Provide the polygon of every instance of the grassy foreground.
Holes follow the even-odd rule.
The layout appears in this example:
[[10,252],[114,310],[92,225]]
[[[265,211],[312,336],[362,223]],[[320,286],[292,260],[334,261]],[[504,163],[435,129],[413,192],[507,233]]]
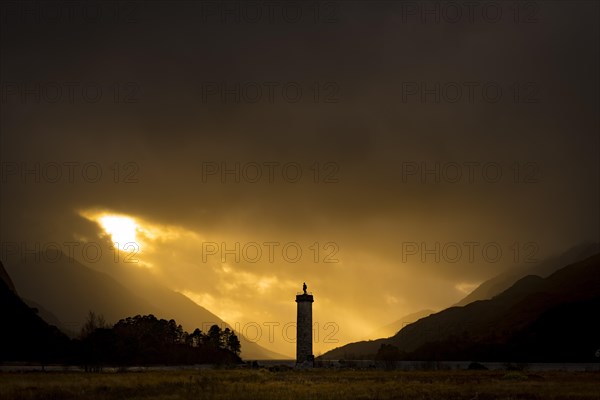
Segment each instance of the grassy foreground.
[[0,399],[160,399],[319,399],[474,399],[600,399],[600,374],[591,372],[542,372],[538,373],[489,371],[352,371],[318,370],[271,372],[264,370],[209,370],[86,374],[73,372],[29,373],[0,373]]

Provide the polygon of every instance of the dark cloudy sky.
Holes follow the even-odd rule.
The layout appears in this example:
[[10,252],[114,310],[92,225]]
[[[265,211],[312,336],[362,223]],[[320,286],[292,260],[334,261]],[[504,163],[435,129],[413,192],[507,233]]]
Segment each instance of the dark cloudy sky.
[[[440,309],[457,301],[478,283],[498,273],[599,238],[598,41],[599,6],[594,2],[325,2],[315,5],[293,2],[158,2],[111,3],[25,2],[2,4],[1,43],[1,241],[35,247],[50,243],[110,241],[100,216],[114,215],[132,218],[137,225],[140,263],[122,268],[148,268],[170,287],[185,294],[231,323],[294,321],[294,296],[305,280],[315,295],[315,321],[337,323],[339,343],[360,338],[405,314],[427,308]],[[270,347],[293,355],[293,345],[280,340]],[[317,353],[337,345],[320,341],[315,346]]]

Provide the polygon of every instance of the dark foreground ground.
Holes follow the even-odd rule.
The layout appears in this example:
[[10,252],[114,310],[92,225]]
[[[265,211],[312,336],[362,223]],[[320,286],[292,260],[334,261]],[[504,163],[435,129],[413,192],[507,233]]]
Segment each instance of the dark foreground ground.
[[272,372],[265,370],[210,370],[108,373],[52,372],[0,373],[0,399],[257,399],[440,399],[600,399],[600,373],[592,372],[464,371],[360,371],[315,369],[308,371],[294,371]]

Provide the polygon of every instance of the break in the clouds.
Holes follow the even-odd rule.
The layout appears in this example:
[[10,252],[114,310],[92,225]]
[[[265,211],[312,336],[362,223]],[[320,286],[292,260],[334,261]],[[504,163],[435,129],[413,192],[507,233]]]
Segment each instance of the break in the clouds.
[[[139,247],[139,264],[123,264],[123,268],[146,268],[169,285],[233,324],[294,321],[294,294],[306,280],[315,296],[314,320],[339,324],[339,343],[361,338],[379,327],[417,310],[442,308],[459,300],[476,284],[508,268],[539,260],[582,242],[598,240],[598,44],[597,5],[593,3],[539,2],[522,9],[519,3],[477,3],[470,18],[467,3],[457,3],[462,17],[456,18],[446,3],[327,3],[292,14],[292,4],[258,5],[262,17],[254,20],[244,2],[230,2],[228,12],[218,3],[133,3],[92,18],[77,4],[72,14],[53,18],[39,2],[28,12],[15,4],[2,15],[1,238],[3,242],[35,243],[133,240]],[[287,354],[293,353],[293,343],[263,343]],[[124,226],[101,217],[122,216]],[[337,345],[316,342],[317,352]]]

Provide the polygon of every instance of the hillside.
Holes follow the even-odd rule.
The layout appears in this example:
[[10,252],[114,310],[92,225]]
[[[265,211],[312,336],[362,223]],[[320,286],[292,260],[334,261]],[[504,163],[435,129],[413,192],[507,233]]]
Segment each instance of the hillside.
[[52,313],[40,304],[34,301],[25,298],[21,298],[23,302],[36,312],[37,315],[49,324],[56,326],[59,330],[65,334],[70,337],[75,337],[79,335],[79,332],[74,332],[68,329],[68,327],[63,326],[60,320]]
[[428,316],[436,312],[432,310],[422,310],[417,312],[406,315],[403,317],[370,333],[367,338],[369,340],[374,340],[380,338],[385,338],[390,337],[394,335],[404,327],[409,324],[413,323],[420,319]]
[[533,265],[526,264],[505,272],[485,281],[455,305],[456,306],[463,306],[478,300],[487,300],[499,294],[510,287],[519,279],[529,275],[536,275],[542,277],[546,277],[566,265],[582,260],[595,254],[600,251],[599,244],[594,244],[588,243],[576,246],[557,256],[548,259]]
[[34,310],[29,307],[20,299],[15,290],[10,278],[0,261],[0,315],[2,315],[2,329],[0,329],[0,362],[7,361],[30,361],[43,362],[58,361],[62,356],[69,343],[69,339],[55,327],[48,324],[39,317]]
[[407,326],[391,338],[374,341],[353,343],[333,350],[323,355],[322,359],[341,359],[352,355],[357,358],[373,358],[377,351],[376,347],[384,343],[396,346],[404,359],[443,360],[468,360],[479,359],[503,361],[507,360],[544,361],[596,361],[594,354],[600,347],[600,328],[595,320],[600,300],[600,253],[583,261],[561,268],[546,278],[530,275],[519,280],[508,289],[491,299],[473,302],[463,307],[453,307],[427,317]]
[[[197,327],[205,331],[213,324],[234,329],[231,325],[181,293],[171,290],[160,283],[146,268],[128,268],[131,266],[112,263],[102,265],[95,265],[91,268],[100,267],[111,277],[121,284],[127,287],[130,292],[143,299],[158,309],[169,311],[170,318],[174,318],[182,324],[184,328],[191,331]],[[242,357],[246,359],[284,359],[288,357],[267,349],[254,342],[249,341],[242,335],[238,333],[242,346]]]
[[14,284],[11,279],[4,267],[1,261],[0,262],[0,282],[2,282],[3,283],[5,288],[14,293],[17,294]]
[[[128,285],[126,279],[118,281],[109,275],[90,268],[63,254],[59,262],[49,262],[56,257],[41,256],[31,257],[25,262],[20,262],[6,266],[20,293],[33,304],[40,305],[45,310],[41,316],[55,316],[50,320],[56,323],[55,317],[60,321],[60,326],[67,331],[78,333],[90,310],[104,315],[107,321],[113,323],[123,318],[137,315],[152,314],[160,318],[174,319],[181,323],[186,330],[193,331],[196,327],[206,331],[211,324],[228,326],[223,320],[183,295],[168,289],[149,277],[138,274],[129,275],[130,279],[138,278],[135,284]],[[239,335],[242,346],[242,357],[248,359],[259,359],[286,358],[280,354],[267,350]]]
[[69,328],[78,333],[90,310],[103,314],[108,322],[115,322],[122,318],[138,314],[163,314],[162,310],[158,309],[142,299],[132,294],[128,289],[105,274],[91,270],[73,259],[63,254],[59,262],[51,262],[54,258],[44,256],[27,258],[25,262],[20,262],[6,265],[7,270],[21,295],[33,302],[41,305],[60,320],[62,325]]

